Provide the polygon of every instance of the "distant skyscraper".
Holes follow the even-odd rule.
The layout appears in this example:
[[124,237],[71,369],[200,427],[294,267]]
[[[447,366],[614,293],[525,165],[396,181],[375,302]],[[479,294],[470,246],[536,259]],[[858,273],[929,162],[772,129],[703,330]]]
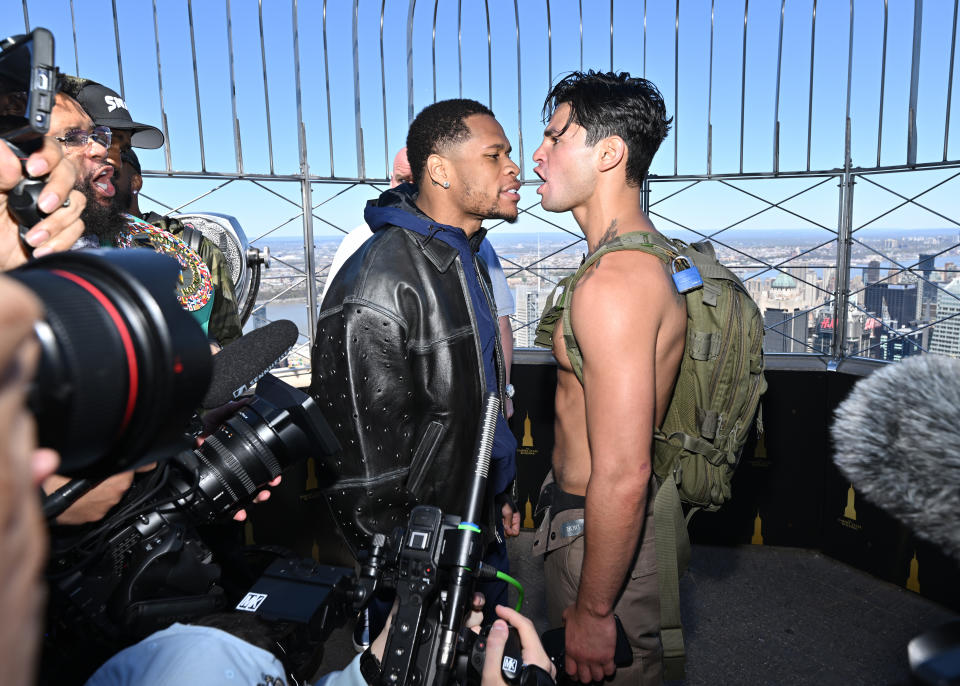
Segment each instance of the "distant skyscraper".
[[917,300],[917,283],[911,284],[889,284],[886,290],[886,304],[889,311],[889,316],[896,321],[898,327],[906,326],[916,320]]
[[864,271],[864,279],[866,284],[876,283],[880,277],[880,266],[881,264],[879,260],[872,260],[868,263],[868,267]]
[[802,310],[786,310],[769,308],[764,311],[764,325],[765,329],[763,347],[764,352],[772,353],[809,352],[807,344],[807,325],[808,313]]
[[907,325],[916,320],[917,300],[917,284],[896,284],[883,282],[867,285],[865,293],[865,310],[874,315],[896,321],[898,327]]
[[887,285],[886,283],[881,283],[871,282],[866,287],[865,292],[864,309],[869,313],[879,316],[882,314],[885,293]]
[[903,358],[923,352],[923,339],[924,331],[913,332],[909,329],[901,329],[895,332],[884,328],[879,335],[879,344],[874,349],[875,354],[871,357],[888,361],[898,361]]
[[936,309],[937,293],[937,287],[932,283],[935,266],[935,255],[920,254],[918,268],[921,273],[923,278],[920,282],[920,297],[918,300],[918,314],[917,319],[922,320],[931,321],[934,317]]
[[830,353],[832,348],[832,344],[835,328],[833,315],[829,310],[823,309],[817,313],[812,340],[812,345],[815,352],[826,353]]
[[960,277],[950,282],[943,291],[938,291],[937,302],[937,318],[942,320],[933,327],[929,350],[930,352],[960,358]]
[[514,346],[521,348],[533,347],[536,335],[536,329],[540,314],[540,303],[539,292],[526,286],[520,286],[515,289],[515,301],[517,305]]

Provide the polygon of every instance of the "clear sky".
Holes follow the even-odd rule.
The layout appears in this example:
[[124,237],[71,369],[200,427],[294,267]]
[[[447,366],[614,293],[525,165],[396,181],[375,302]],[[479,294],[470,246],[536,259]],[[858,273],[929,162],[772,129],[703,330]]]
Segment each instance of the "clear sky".
[[[811,103],[811,47],[813,0],[785,0],[779,100],[776,96],[781,1],[750,2],[744,43],[744,0],[682,0],[678,3],[660,0],[416,0],[412,36],[413,112],[438,98],[469,96],[491,105],[511,140],[526,181],[535,179],[530,158],[543,130],[540,109],[548,88],[561,74],[580,68],[611,69],[623,70],[652,79],[662,91],[675,126],[653,163],[654,175],[707,173],[709,122],[712,127],[712,173],[734,173],[742,171],[767,173],[773,169],[775,111],[780,113],[780,171],[805,171],[822,170],[842,167],[850,22],[849,2],[817,2]],[[26,0],[29,26],[45,26],[55,32],[59,67],[122,90],[135,120],[167,127],[172,171],[237,173],[229,57],[231,44],[243,172],[293,174],[299,171],[293,29],[294,5],[290,0],[261,0],[269,101],[265,94],[257,0],[154,0],[142,0]],[[300,0],[297,7],[301,99],[310,173],[324,177],[386,179],[388,162],[404,141],[411,105],[408,98],[407,19],[412,0],[359,0],[359,90],[355,89],[352,0]],[[890,0],[887,22],[886,70],[880,119],[884,16],[883,0],[858,0],[854,4],[851,104],[853,164],[868,168],[877,166],[879,129],[882,125],[881,167],[906,163],[914,2]],[[917,117],[918,162],[943,160],[945,129],[949,122],[948,160],[960,159],[960,107],[946,111],[955,3],[943,1],[923,5]],[[277,195],[300,201],[299,184],[271,181],[262,188],[235,182],[190,207],[234,213],[252,236],[280,227],[274,235],[300,235],[297,208]],[[719,182],[707,182],[657,206],[680,224],[716,230],[764,207],[763,203]],[[371,187],[315,184],[314,204],[347,189],[315,212],[345,230],[360,222],[362,203],[376,193]],[[832,180],[786,205],[828,227],[836,227],[837,188]],[[174,207],[223,182],[147,179],[146,194]],[[855,194],[857,225],[903,201],[868,183],[859,183]],[[909,197],[953,173],[936,171],[875,178]],[[777,202],[817,182],[807,179],[734,184]],[[879,226],[950,227],[949,220],[909,207],[875,223]],[[25,30],[24,2],[0,2],[0,33],[11,34]],[[923,197],[946,217],[958,218],[956,181]],[[757,228],[812,225],[778,209],[742,225]],[[166,149],[139,152],[145,170],[167,171]],[[522,191],[521,207],[535,206],[537,198],[532,184]],[[523,219],[511,230],[534,231],[550,227]],[[118,11],[122,88],[113,20],[114,3]],[[191,10],[198,76],[194,83],[190,34]],[[655,200],[681,187],[664,183],[654,188]],[[336,227],[317,221],[317,236],[338,234]],[[358,159],[357,103],[362,131],[363,166]],[[543,214],[552,221],[572,228],[569,218]],[[268,146],[267,101],[269,105],[272,161]],[[381,79],[381,10],[384,75]],[[960,77],[954,69],[954,93]]]

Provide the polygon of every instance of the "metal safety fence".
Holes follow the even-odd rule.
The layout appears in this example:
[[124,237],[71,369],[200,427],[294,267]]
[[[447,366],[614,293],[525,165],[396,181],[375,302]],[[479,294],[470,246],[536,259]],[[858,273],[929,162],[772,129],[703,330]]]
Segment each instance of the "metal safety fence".
[[575,69],[623,70],[652,79],[662,92],[674,124],[651,169],[644,208],[664,234],[688,240],[710,239],[725,262],[741,275],[765,314],[767,352],[817,355],[829,366],[855,355],[890,360],[923,351],[960,356],[960,229],[956,187],[960,157],[953,104],[959,2],[852,0],[847,2],[716,0],[585,2],[581,0],[322,0],[226,0],[200,3],[189,0],[21,0],[0,7],[0,24],[12,34],[41,24],[55,32],[60,70],[100,81],[120,91],[135,119],[160,126],[167,140],[163,149],[143,152],[145,208],[166,212],[213,210],[236,215],[254,245],[273,247],[274,267],[265,275],[260,313],[269,318],[301,309],[300,365],[308,365],[320,294],[338,238],[362,221],[362,204],[385,188],[393,153],[403,145],[409,120],[426,104],[447,97],[473,97],[491,106],[512,141],[521,173],[521,218],[514,226],[488,226],[515,295],[514,328],[517,345],[529,345],[545,291],[578,263],[586,244],[571,217],[543,212],[532,191],[537,182],[530,156],[541,138],[543,97],[560,75]]

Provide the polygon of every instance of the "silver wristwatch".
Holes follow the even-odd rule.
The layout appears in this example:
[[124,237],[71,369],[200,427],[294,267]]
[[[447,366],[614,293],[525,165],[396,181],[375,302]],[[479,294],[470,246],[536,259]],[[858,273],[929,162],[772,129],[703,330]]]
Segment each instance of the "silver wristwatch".
[[505,394],[508,399],[512,399],[515,394],[515,387],[511,384],[507,383],[504,389]]

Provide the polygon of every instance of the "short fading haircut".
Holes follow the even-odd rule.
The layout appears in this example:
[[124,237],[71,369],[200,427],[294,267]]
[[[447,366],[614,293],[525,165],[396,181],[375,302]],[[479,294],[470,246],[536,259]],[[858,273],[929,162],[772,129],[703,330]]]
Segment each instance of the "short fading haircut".
[[420,185],[424,176],[426,161],[431,154],[440,154],[450,146],[461,143],[469,138],[470,132],[464,119],[475,114],[494,116],[492,111],[484,105],[476,101],[468,99],[452,99],[437,102],[426,107],[419,113],[410,126],[406,142],[408,159],[415,184]]
[[570,116],[561,133],[574,122],[586,130],[586,145],[595,145],[599,140],[616,134],[625,141],[628,149],[626,179],[628,186],[639,186],[646,176],[655,153],[669,132],[672,118],[667,118],[663,97],[654,84],[646,79],[631,77],[629,73],[597,72],[591,70],[587,72],[573,72],[557,83],[545,99],[542,112],[545,123],[562,103],[570,104]]

